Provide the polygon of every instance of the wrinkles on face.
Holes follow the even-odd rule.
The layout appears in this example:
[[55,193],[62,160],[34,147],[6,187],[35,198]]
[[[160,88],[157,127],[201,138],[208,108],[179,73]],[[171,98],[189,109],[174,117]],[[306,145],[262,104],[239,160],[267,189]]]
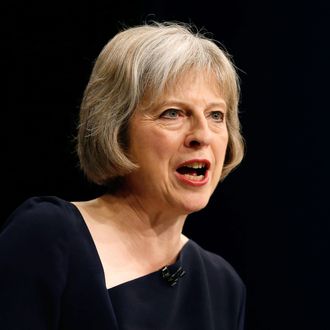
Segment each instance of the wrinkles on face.
[[[226,125],[226,101],[222,96],[215,81],[208,77],[193,75],[180,78],[179,82],[156,100],[150,103],[151,107],[145,108],[141,105],[132,117],[129,128],[129,151],[131,158],[139,167],[136,171],[132,172],[127,179],[132,193],[137,195],[141,205],[147,205],[164,210],[170,208],[180,210],[187,213],[203,208],[207,203],[220,179],[223,164],[228,141],[228,133]],[[194,162],[194,159],[205,159],[210,163],[205,182],[191,177],[188,173],[179,175],[177,171],[179,164],[188,161]],[[183,181],[177,179],[184,177]]]

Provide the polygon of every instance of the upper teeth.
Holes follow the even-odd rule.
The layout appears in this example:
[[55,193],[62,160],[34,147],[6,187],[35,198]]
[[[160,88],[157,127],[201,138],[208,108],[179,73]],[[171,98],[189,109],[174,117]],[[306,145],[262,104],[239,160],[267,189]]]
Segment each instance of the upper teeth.
[[205,163],[201,163],[195,162],[193,163],[184,165],[187,167],[196,169],[205,167]]

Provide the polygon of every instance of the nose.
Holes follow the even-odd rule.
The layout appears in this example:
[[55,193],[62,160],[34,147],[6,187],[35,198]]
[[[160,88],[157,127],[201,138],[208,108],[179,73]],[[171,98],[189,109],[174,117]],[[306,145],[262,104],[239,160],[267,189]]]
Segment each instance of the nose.
[[198,148],[206,146],[210,144],[211,136],[210,128],[209,128],[207,119],[203,116],[202,118],[191,118],[190,127],[186,136],[185,141],[185,146],[191,148]]

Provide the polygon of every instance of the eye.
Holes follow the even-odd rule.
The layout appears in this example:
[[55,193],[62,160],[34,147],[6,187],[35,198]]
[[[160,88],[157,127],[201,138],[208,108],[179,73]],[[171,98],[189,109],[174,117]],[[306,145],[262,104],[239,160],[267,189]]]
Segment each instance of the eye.
[[224,113],[220,111],[212,111],[210,114],[210,116],[214,121],[219,122],[223,122],[224,118]]
[[161,114],[162,119],[163,118],[170,119],[177,119],[180,115],[180,113],[181,111],[177,109],[171,108],[172,109],[168,109]]

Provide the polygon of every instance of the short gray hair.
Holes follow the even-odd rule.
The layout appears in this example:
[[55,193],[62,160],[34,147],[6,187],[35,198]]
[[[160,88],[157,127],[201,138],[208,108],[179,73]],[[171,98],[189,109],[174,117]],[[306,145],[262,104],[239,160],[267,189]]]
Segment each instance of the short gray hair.
[[108,185],[117,178],[122,177],[137,167],[128,157],[128,139],[127,132],[130,118],[147,93],[155,98],[160,95],[167,87],[172,85],[179,77],[193,69],[202,69],[214,73],[227,103],[227,125],[229,137],[227,150],[222,175],[222,179],[242,161],[244,150],[244,145],[240,130],[240,125],[238,115],[239,87],[238,76],[228,53],[217,45],[216,42],[199,32],[193,32],[193,28],[189,25],[180,23],[154,23],[129,28],[120,32],[107,43],[96,60],[90,79],[86,88],[81,106],[77,140],[77,150],[81,168],[89,180],[100,185]]

